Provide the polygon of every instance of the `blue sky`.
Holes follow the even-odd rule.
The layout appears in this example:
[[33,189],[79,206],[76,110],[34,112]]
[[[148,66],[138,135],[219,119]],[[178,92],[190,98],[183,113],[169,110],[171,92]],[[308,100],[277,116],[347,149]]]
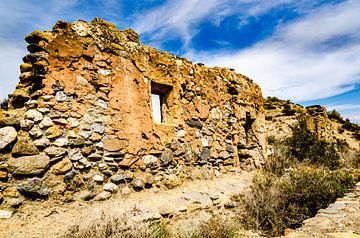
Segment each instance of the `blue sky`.
[[356,0],[341,1],[337,0],[170,0],[146,0],[142,1],[128,0],[0,0],[0,97],[4,98],[7,94],[12,92],[16,85],[22,56],[26,54],[26,45],[23,39],[25,35],[36,29],[44,30],[51,29],[57,20],[72,21],[79,19],[91,20],[95,17],[101,17],[116,24],[120,29],[133,28],[138,32],[142,43],[185,57],[195,62],[202,62],[209,66],[223,66],[233,68],[238,72],[250,77],[262,87],[265,96],[276,96],[283,99],[289,99],[302,105],[319,104],[325,105],[330,109],[335,109],[355,122],[360,122],[360,1]]

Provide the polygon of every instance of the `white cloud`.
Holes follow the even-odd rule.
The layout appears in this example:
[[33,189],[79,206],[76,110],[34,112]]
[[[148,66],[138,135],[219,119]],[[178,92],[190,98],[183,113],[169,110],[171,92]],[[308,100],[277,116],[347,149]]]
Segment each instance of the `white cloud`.
[[[348,1],[342,4],[326,6],[310,13],[304,18],[288,24],[281,25],[271,38],[258,43],[252,47],[239,52],[211,54],[201,54],[198,59],[210,65],[217,65],[234,68],[238,71],[254,79],[262,88],[265,95],[270,95],[297,101],[303,101],[324,98],[345,92],[354,88],[353,84],[360,81],[360,19],[357,15],[360,11],[360,1]],[[347,40],[346,44],[333,45],[329,45],[330,40],[336,40],[336,37],[345,37]]]
[[165,40],[180,37],[183,41],[183,49],[189,50],[189,45],[192,39],[198,32],[199,24],[203,21],[210,21],[215,25],[219,26],[222,20],[226,17],[233,14],[237,14],[241,19],[240,25],[247,22],[247,18],[251,16],[257,16],[279,6],[291,3],[295,3],[296,7],[300,8],[309,7],[312,5],[310,0],[302,1],[302,4],[296,3],[296,0],[269,0],[265,1],[261,0],[207,0],[206,2],[199,0],[191,0],[173,1],[169,0],[164,4],[144,12],[137,13],[133,16],[135,19],[133,26],[138,33],[142,35],[146,35],[150,40],[150,42],[153,46],[160,47]]
[[355,123],[360,123],[360,104],[342,104],[338,105],[326,105],[326,106],[329,111],[331,110],[335,110],[341,113],[341,114],[343,118],[347,118],[351,121]]

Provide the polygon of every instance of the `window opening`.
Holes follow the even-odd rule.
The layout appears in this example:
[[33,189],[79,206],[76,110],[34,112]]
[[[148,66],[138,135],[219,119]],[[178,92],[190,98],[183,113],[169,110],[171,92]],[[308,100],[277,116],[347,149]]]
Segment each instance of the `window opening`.
[[168,109],[168,104],[167,102],[172,86],[164,84],[160,84],[155,82],[151,82],[151,92],[152,108],[153,118],[154,122],[159,123],[167,122],[166,121],[166,112]]
[[158,94],[153,93],[151,94],[152,98],[152,102],[153,116],[154,122],[160,123],[163,122],[163,118],[161,110],[161,96]]

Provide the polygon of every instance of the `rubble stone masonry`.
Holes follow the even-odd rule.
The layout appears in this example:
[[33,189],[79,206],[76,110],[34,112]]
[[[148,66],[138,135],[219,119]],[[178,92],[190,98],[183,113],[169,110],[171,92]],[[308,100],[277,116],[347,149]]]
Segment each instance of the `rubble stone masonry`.
[[[265,119],[261,89],[252,80],[229,69],[216,67],[208,68],[201,64],[193,64],[187,60],[140,44],[138,35],[132,30],[119,30],[112,24],[97,18],[91,22],[79,21],[71,23],[57,22],[52,31],[35,31],[25,38],[30,53],[23,58],[24,63],[20,65],[21,76],[15,90],[9,97],[7,109],[0,111],[0,198],[1,206],[18,206],[27,198],[51,198],[71,201],[77,196],[87,201],[95,197],[106,198],[121,185],[131,185],[131,189],[139,190],[151,186],[172,188],[191,175],[193,171],[206,171],[210,177],[235,168],[249,170],[260,167],[266,158]],[[160,98],[160,112],[161,122],[154,122],[152,100],[153,94]]]

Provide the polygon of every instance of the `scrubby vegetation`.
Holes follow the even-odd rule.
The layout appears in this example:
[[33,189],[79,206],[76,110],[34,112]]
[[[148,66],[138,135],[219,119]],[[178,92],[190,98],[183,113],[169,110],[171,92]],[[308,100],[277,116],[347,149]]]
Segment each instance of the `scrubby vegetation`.
[[215,216],[208,221],[201,224],[196,229],[192,229],[185,231],[173,231],[165,221],[161,221],[145,224],[131,223],[125,216],[117,217],[102,214],[101,218],[96,222],[92,222],[86,226],[73,225],[63,238],[120,238],[166,238],[170,237],[183,238],[233,238],[238,237],[240,228],[241,227],[235,220],[226,220],[223,218]]
[[298,124],[292,128],[292,136],[284,140],[284,143],[288,148],[286,156],[291,157],[298,161],[306,161],[319,166],[325,166],[331,169],[334,169],[338,167],[340,158],[335,143],[328,142],[322,139],[318,139],[316,134],[310,131],[307,127],[305,120],[300,119]]
[[76,225],[71,226],[67,233],[62,237],[65,238],[118,238],[136,238],[140,237],[147,238],[164,238],[169,236],[169,230],[167,226],[164,222],[153,223],[149,224],[131,224],[129,219],[124,215],[115,217],[102,213],[101,218],[95,221],[92,221],[87,225],[82,224],[82,226]]
[[4,99],[4,100],[0,102],[0,108],[6,110],[8,109],[8,99]]
[[239,219],[246,229],[252,229],[258,231],[267,236],[275,236],[282,235],[286,228],[296,228],[302,225],[302,221],[315,215],[319,209],[326,207],[344,194],[350,188],[354,185],[354,180],[350,174],[339,169],[340,151],[343,144],[330,143],[317,138],[315,134],[308,129],[304,120],[300,120],[298,124],[294,127],[292,136],[282,141],[277,141],[273,138],[269,139],[274,148],[274,152],[265,165],[264,170],[255,176],[252,192],[241,199],[244,206],[240,211],[239,215]]

